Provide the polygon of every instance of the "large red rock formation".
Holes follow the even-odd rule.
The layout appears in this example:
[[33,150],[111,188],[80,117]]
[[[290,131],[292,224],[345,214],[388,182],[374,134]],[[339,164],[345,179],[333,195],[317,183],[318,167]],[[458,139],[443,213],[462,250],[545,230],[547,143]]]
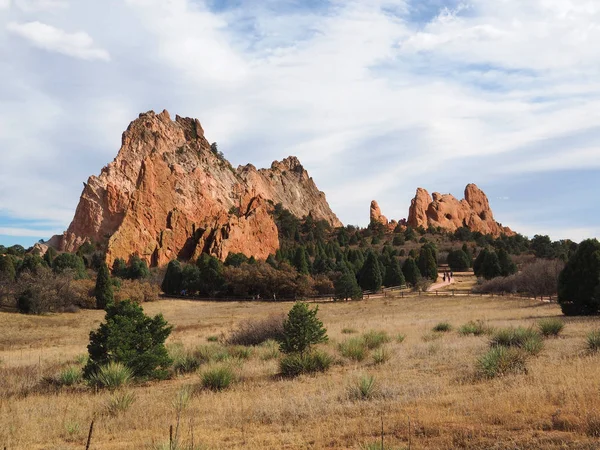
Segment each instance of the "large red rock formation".
[[72,222],[66,232],[51,239],[50,243],[61,250],[74,251],[88,239],[106,246],[108,265],[118,258],[128,259],[134,253],[153,265],[162,265],[177,257],[185,259],[207,252],[224,260],[231,251],[264,259],[279,248],[278,232],[271,214],[272,207],[278,203],[300,218],[310,213],[315,220],[323,219],[333,226],[342,226],[313,181],[295,156],[272,164],[270,169],[256,169],[252,164],[234,169],[229,162],[211,148],[197,119],[176,117],[174,122],[167,111],[157,114],[151,111],[139,116],[123,134],[121,148],[115,160],[103,168],[99,176],[91,176],[85,185]]
[[466,186],[463,200],[458,200],[450,194],[433,193],[432,197],[423,188],[418,188],[409,210],[408,225],[415,228],[421,226],[425,228],[432,227],[439,227],[452,232],[461,227],[466,227],[475,232],[479,232],[497,237],[503,234],[510,236],[515,234],[510,228],[504,227],[495,220],[486,195],[474,183]]

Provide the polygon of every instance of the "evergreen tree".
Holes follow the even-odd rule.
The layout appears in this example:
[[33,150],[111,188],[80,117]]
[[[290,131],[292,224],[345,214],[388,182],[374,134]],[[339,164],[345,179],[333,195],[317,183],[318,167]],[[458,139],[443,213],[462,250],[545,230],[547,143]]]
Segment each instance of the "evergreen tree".
[[48,267],[52,268],[54,259],[56,256],[56,251],[53,247],[49,246],[43,258],[46,263]]
[[373,251],[369,251],[367,258],[361,270],[359,284],[363,290],[372,291],[378,291],[382,285],[382,277],[378,259]]
[[288,316],[283,325],[283,336],[280,342],[280,350],[284,353],[298,353],[302,355],[309,350],[314,345],[328,340],[327,334],[322,322],[317,318],[318,306],[311,310],[306,302],[296,302],[288,314]]
[[75,279],[82,279],[87,278],[86,268],[82,258],[76,254],[68,253],[62,253],[55,257],[53,264],[53,270],[57,273],[62,273],[68,270],[73,270],[75,273]]
[[309,274],[309,268],[306,253],[304,247],[298,246],[296,250],[294,257],[293,264],[294,266],[300,274]]
[[421,277],[421,274],[417,265],[413,258],[409,257],[405,261],[402,267],[402,271],[404,275],[406,282],[412,286],[416,286]]
[[462,247],[462,251],[464,252],[467,257],[468,265],[469,268],[473,266],[473,260],[471,251],[469,251],[469,249],[466,243],[464,243]]
[[600,314],[600,242],[595,239],[588,239],[580,243],[577,250],[569,260],[560,274],[558,285],[558,301],[564,315],[595,315]]
[[245,254],[241,253],[229,253],[225,260],[224,265],[227,266],[239,267],[244,263],[248,262],[248,258]]
[[517,272],[517,267],[515,263],[514,263],[505,249],[500,249],[497,254],[500,266],[500,276],[506,277],[513,274]]
[[498,256],[495,251],[488,251],[484,258],[483,263],[481,269],[482,276],[487,280],[492,279],[501,275],[501,269],[500,262]]
[[179,295],[181,292],[182,279],[183,271],[180,263],[176,259],[169,262],[161,287],[162,291],[166,294],[171,295]]
[[437,281],[438,274],[437,267],[437,262],[432,251],[432,247],[428,245],[424,245],[421,249],[419,256],[418,265],[419,270],[421,275],[433,281]]
[[454,250],[449,252],[447,260],[448,260],[448,264],[451,270],[455,272],[459,272],[467,270],[469,267],[469,262],[468,257],[463,250]]
[[387,287],[396,286],[401,286],[406,283],[405,278],[400,266],[399,262],[396,258],[392,258],[389,263],[386,269],[385,276],[383,284]]
[[37,271],[38,267],[45,265],[45,261],[38,255],[29,253],[25,255],[18,268],[18,273],[21,274],[22,272],[29,271],[33,273]]
[[97,275],[95,288],[94,292],[96,300],[96,309],[105,309],[109,305],[113,303],[114,301],[113,291],[108,268],[105,262],[100,267]]
[[152,318],[145,315],[142,308],[129,300],[125,300],[116,304],[108,304],[105,320],[96,331],[90,332],[90,342],[88,346],[89,359],[84,369],[84,377],[88,379],[95,374],[100,367],[111,362],[119,362],[130,368],[136,377],[165,377],[172,361],[169,356],[164,344],[172,329],[160,314]]
[[113,277],[126,278],[127,276],[127,265],[124,259],[120,258],[116,258],[113,264],[111,272]]
[[479,252],[479,253],[475,259],[474,263],[473,264],[474,274],[478,277],[482,277],[483,275],[483,264],[489,251],[486,247]]
[[355,275],[351,271],[346,269],[342,271],[341,276],[336,280],[334,284],[335,292],[335,298],[340,300],[344,300],[353,299],[353,300],[362,298],[362,291],[359,286],[356,279]]
[[[225,284],[224,270],[222,262],[214,256],[203,253],[198,259],[196,264],[199,269],[200,284],[199,289],[200,293],[206,295],[215,295]],[[249,259],[249,264],[252,264]]]
[[127,271],[127,278],[134,280],[137,280],[147,278],[151,275],[146,261],[142,260],[138,255],[134,255],[131,259],[129,267]]
[[15,280],[16,276],[16,271],[14,265],[12,256],[8,255],[0,255],[0,272],[4,277],[4,278],[11,282]]

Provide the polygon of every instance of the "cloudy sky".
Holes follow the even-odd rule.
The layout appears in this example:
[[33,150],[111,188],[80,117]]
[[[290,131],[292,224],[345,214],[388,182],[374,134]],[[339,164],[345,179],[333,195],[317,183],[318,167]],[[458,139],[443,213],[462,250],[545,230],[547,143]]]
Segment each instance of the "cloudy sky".
[[166,109],[175,114],[199,118],[210,142],[215,141],[233,165],[251,163],[262,168],[291,154],[299,157],[344,223],[367,225],[370,199],[377,199],[388,218],[404,218],[417,186],[462,197],[465,184],[475,182],[488,194],[497,220],[526,235],[542,234],[576,240],[600,235],[600,211],[597,199],[600,180],[600,2],[593,0],[137,0],[0,0],[0,244],[29,244],[64,230],[73,216],[84,181],[116,156],[122,131],[141,111]]

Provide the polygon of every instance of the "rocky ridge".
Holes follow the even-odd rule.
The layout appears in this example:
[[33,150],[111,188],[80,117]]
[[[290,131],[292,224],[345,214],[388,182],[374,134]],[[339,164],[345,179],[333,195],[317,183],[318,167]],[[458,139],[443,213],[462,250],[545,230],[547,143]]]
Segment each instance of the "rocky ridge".
[[299,218],[311,214],[315,220],[326,220],[333,228],[342,225],[327,203],[324,193],[319,190],[295,156],[273,162],[271,168],[258,170],[250,164],[234,169],[226,159],[211,147],[198,120],[176,116],[174,122],[166,110],[159,114],[149,111],[132,122],[122,136],[122,144],[117,157],[102,170],[99,176],[91,176],[84,188],[72,222],[66,232],[51,239],[48,243],[63,251],[74,251],[88,240],[105,246],[109,266],[117,258],[129,259],[135,253],[152,265],[163,265],[174,258],[195,258],[205,251],[224,260],[230,252],[242,252],[249,256],[264,259],[279,248],[278,231],[271,213],[274,205],[279,203]]

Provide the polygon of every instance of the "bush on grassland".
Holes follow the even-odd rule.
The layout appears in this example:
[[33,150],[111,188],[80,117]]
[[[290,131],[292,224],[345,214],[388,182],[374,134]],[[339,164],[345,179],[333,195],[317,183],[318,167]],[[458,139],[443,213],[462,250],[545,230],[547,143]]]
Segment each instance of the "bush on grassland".
[[281,341],[283,337],[283,326],[285,319],[285,314],[274,315],[263,318],[246,320],[240,323],[237,328],[233,330],[227,341],[230,344],[251,346],[249,345],[258,345],[266,341],[271,340]]
[[120,288],[115,289],[114,296],[116,302],[119,302],[128,299],[136,303],[140,303],[156,301],[158,300],[159,288],[157,285],[148,281],[122,279],[124,280],[120,280]]
[[541,335],[535,330],[531,328],[517,327],[510,327],[497,330],[493,334],[490,341],[490,345],[493,347],[498,346],[519,348],[524,350],[531,354],[536,354],[540,352],[543,347],[543,343]]
[[548,319],[543,319],[538,322],[538,326],[542,335],[546,337],[552,336],[556,337],[561,333],[565,325],[561,319],[555,318],[546,318]]
[[220,365],[206,370],[202,375],[202,386],[207,389],[214,391],[221,391],[228,388],[235,380],[235,374],[231,367],[224,365]]
[[333,362],[333,358],[326,353],[318,350],[303,354],[295,353],[285,355],[279,362],[280,372],[283,376],[294,377],[303,374],[308,374],[327,371]]
[[526,369],[527,354],[523,349],[512,347],[496,346],[491,348],[477,360],[476,367],[478,375],[485,378],[492,378],[500,376],[504,376],[510,374],[524,373],[528,370]]

